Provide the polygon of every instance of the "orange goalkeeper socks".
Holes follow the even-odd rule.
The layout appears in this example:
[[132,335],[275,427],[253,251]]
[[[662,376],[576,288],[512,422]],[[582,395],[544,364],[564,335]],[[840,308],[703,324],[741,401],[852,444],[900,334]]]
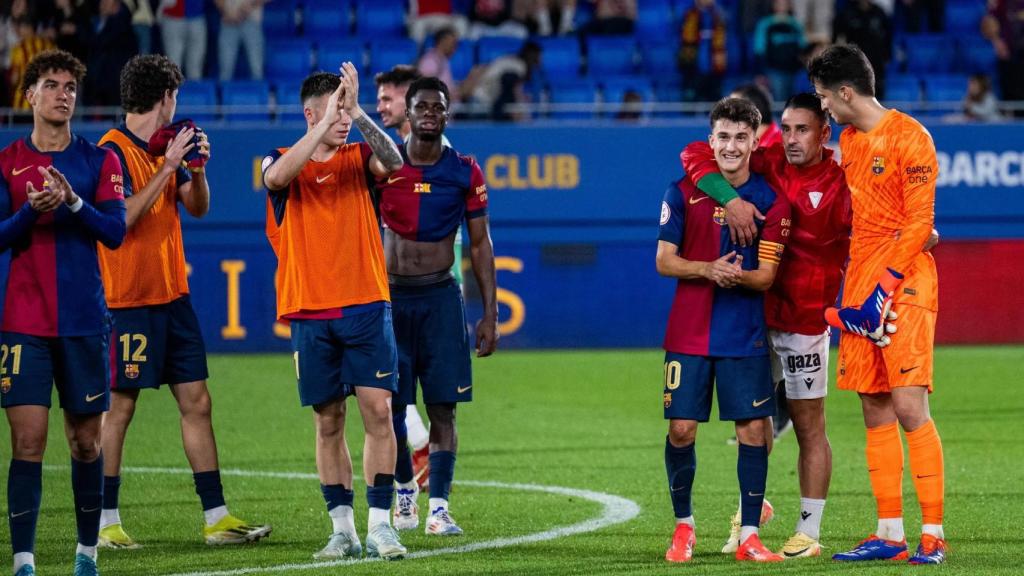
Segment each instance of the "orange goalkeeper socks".
[[941,525],[943,520],[944,498],[944,463],[941,441],[933,421],[929,419],[926,423],[913,431],[907,433],[908,449],[913,480],[922,512],[922,524]]
[[881,426],[867,429],[866,456],[870,480],[876,501],[879,519],[902,518],[902,480],[904,464],[903,447],[897,422]]

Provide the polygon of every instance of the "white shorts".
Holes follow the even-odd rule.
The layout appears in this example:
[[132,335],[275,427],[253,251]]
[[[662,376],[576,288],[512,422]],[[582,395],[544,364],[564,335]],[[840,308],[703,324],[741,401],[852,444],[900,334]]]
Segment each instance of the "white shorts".
[[827,395],[828,367],[830,332],[827,328],[823,334],[813,336],[773,330],[769,330],[769,340],[771,349],[773,382],[785,381],[787,399],[813,399],[822,398]]

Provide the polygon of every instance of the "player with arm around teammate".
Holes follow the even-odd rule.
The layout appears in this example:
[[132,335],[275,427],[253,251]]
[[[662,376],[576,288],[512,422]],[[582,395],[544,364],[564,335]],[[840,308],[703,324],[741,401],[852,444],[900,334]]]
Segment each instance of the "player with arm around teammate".
[[[430,448],[429,513],[425,528],[427,534],[457,535],[463,532],[448,513],[448,496],[454,472],[457,443],[455,420],[456,404],[472,400],[472,380],[469,337],[460,287],[450,271],[454,260],[454,240],[464,218],[469,231],[472,267],[482,296],[484,316],[476,325],[476,350],[479,358],[494,352],[498,339],[495,265],[487,215],[487,190],[481,170],[474,160],[441,143],[448,116],[449,94],[447,86],[437,78],[425,77],[413,82],[406,93],[406,108],[411,127],[411,138],[401,149],[406,165],[386,179],[379,180],[385,247],[395,318],[394,325],[399,351],[399,391],[394,402],[396,414],[416,401],[416,382],[421,386],[430,424]],[[418,525],[417,483],[410,481],[399,485],[394,519],[397,528],[412,529]]]
[[[370,191],[374,177],[386,177],[402,167],[402,158],[392,139],[370,119],[358,104],[358,72],[350,62],[343,63],[341,76],[320,71],[305,78],[300,93],[308,130],[293,146],[272,151],[262,160],[264,182],[268,192],[266,233],[279,262],[275,280],[278,318],[290,323],[292,347],[301,405],[314,408],[317,468],[333,531],[327,545],[314,556],[318,558],[354,558],[362,556],[362,546],[354,526],[351,461],[344,434],[347,395],[355,394],[364,425],[365,437],[363,469],[369,506],[367,556],[400,559],[406,552],[389,520],[394,491],[395,435],[392,426],[391,399],[397,388],[397,360],[384,255],[379,226]],[[345,144],[352,123],[357,126],[366,142],[359,144]]]
[[[827,310],[826,321],[844,331],[840,343],[837,388],[856,391],[860,396],[867,439],[866,452],[868,472],[877,507],[878,529],[851,551],[833,555],[834,560],[908,559],[911,564],[939,564],[945,561],[946,547],[942,523],[944,510],[944,464],[942,444],[930,412],[928,397],[933,389],[934,332],[937,313],[937,272],[932,254],[920,250],[933,232],[935,192],[938,169],[935,145],[927,129],[907,114],[883,107],[874,97],[875,74],[863,52],[853,45],[830,46],[809,64],[809,76],[823,107],[838,123],[847,125],[840,136],[843,167],[851,193],[853,217],[850,259],[844,281],[842,307]],[[906,434],[912,476],[922,514],[922,536],[915,554],[909,557],[902,519],[902,484],[904,461],[900,429]],[[899,331],[886,348],[874,345],[885,336],[885,325],[890,307],[899,313]]]
[[[120,473],[125,439],[141,390],[168,384],[180,410],[183,445],[204,514],[203,539],[209,544],[238,544],[257,540],[270,534],[271,526],[249,524],[230,514],[224,500],[212,420],[205,347],[197,318],[190,301],[178,203],[194,218],[208,213],[210,193],[205,171],[211,151],[205,134],[194,126],[173,124],[178,88],[184,80],[179,68],[163,55],[145,55],[132,58],[121,71],[121,99],[126,115],[124,124],[104,134],[99,144],[115,152],[124,171],[128,234],[119,250],[99,249],[100,263],[108,306],[115,320],[113,344],[116,364],[110,411],[104,416],[103,445],[105,456],[104,502],[99,545],[112,548],[138,548],[122,526],[119,510]],[[150,141],[171,138],[164,152],[153,150]]]
[[731,241],[725,225],[724,209],[697,188],[688,176],[670,186],[663,201],[656,263],[659,274],[679,279],[665,335],[664,417],[670,421],[664,454],[671,497],[677,525],[665,559],[671,562],[690,562],[695,542],[691,495],[696,467],[695,441],[698,423],[709,420],[713,386],[717,386],[720,419],[734,421],[738,442],[738,473],[741,503],[741,543],[734,556],[741,561],[774,562],[783,560],[760,543],[758,531],[767,477],[768,443],[772,431],[765,418],[775,411],[763,308],[765,291],[771,287],[789,235],[790,207],[784,195],[775,192],[762,177],[749,172],[749,156],[757,144],[756,132],[761,115],[750,102],[730,97],[717,103],[711,114],[711,145],[720,171],[745,199],[754,203],[767,217],[755,243],[744,248]]
[[70,122],[86,67],[68,52],[53,50],[40,53],[28,64],[21,88],[33,110],[32,135],[17,140],[0,152],[0,250],[11,250],[0,338],[0,398],[10,426],[12,451],[7,486],[8,518],[15,576],[35,575],[34,546],[42,492],[42,461],[46,445],[52,388],[56,385],[64,415],[64,429],[71,453],[71,477],[77,533],[74,574],[80,576],[97,575],[96,552],[103,495],[103,459],[100,442],[102,415],[110,405],[109,319],[97,258],[97,241],[112,250],[120,245],[126,232],[121,166],[113,152],[98,147],[71,132]]

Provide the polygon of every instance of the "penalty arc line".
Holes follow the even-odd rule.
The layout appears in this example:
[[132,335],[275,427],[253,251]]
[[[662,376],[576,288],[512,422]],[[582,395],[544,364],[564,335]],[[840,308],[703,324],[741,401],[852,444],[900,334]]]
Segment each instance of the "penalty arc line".
[[[636,502],[616,495],[573,488],[532,484],[485,481],[459,480],[456,484],[478,487],[539,492],[585,499],[602,505],[602,512],[598,517],[573,524],[521,536],[500,538],[457,546],[413,552],[406,555],[407,559],[427,558],[435,556],[509,547],[552,540],[595,531],[614,525],[630,521],[639,515],[640,507]],[[251,574],[307,570],[382,561],[374,558],[369,559],[328,561],[247,567],[225,570],[181,572],[167,576],[239,576]],[[313,473],[287,472],[262,472],[233,469],[225,469],[221,471],[222,476],[232,476],[315,480],[319,477]],[[123,472],[166,474],[192,474],[190,469],[150,467],[124,467]]]

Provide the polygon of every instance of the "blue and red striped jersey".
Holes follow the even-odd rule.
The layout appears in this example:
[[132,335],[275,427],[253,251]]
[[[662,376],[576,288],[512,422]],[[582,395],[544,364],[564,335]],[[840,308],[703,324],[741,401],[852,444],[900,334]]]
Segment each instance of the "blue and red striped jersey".
[[[58,152],[39,152],[28,137],[15,141],[0,152],[0,250],[11,249],[1,330],[43,337],[100,335],[109,329],[109,318],[97,257],[97,241],[112,249],[120,245],[126,233],[122,170],[115,153],[92,144],[74,134],[68,147]],[[37,190],[43,190],[43,178],[37,167],[52,166],[62,173],[84,204],[76,213],[64,204],[50,213],[39,214],[27,202],[27,185],[30,181]]]
[[[679,257],[694,261],[712,261],[734,250],[743,257],[742,269],[755,271],[763,260],[779,263],[790,233],[791,207],[783,194],[777,194],[760,175],[751,174],[750,179],[736,190],[740,197],[754,204],[767,219],[759,225],[758,239],[752,246],[740,247],[731,241],[723,208],[696,187],[688,176],[670,185],[665,194],[660,221],[659,239],[679,246]],[[744,357],[768,355],[764,309],[764,293],[740,287],[725,289],[706,279],[679,279],[667,324],[664,347],[669,352],[714,357]]]
[[487,215],[487,189],[481,169],[472,157],[461,155],[451,147],[444,147],[441,158],[433,165],[413,165],[407,155],[405,145],[398,146],[405,162],[401,169],[386,178],[377,179],[377,188],[380,193],[380,210],[384,225],[406,239],[423,242],[438,242],[454,233],[465,219],[471,219]]

